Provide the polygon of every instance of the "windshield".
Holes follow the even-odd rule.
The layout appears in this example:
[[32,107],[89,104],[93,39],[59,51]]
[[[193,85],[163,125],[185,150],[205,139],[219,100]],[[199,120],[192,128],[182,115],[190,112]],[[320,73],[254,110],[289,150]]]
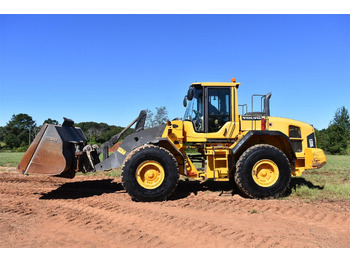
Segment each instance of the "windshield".
[[202,132],[204,131],[203,120],[203,89],[199,88],[195,88],[194,90],[193,99],[188,102],[184,118],[185,121],[191,121],[193,124],[194,128],[196,132]]

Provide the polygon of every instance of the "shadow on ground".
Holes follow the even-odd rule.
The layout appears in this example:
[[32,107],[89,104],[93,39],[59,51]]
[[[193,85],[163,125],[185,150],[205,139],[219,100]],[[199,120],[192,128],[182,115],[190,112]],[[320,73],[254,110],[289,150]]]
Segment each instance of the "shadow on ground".
[[[178,186],[174,193],[168,200],[175,200],[184,198],[188,197],[192,193],[196,195],[198,192],[209,191],[214,192],[218,192],[218,196],[226,195],[224,196],[231,195],[238,195],[244,198],[249,198],[241,192],[233,182],[219,182],[209,181],[205,182],[193,181],[179,181]],[[290,185],[282,197],[287,197],[291,195],[294,190],[296,190],[302,186],[306,186],[311,189],[319,190],[323,190],[324,186],[314,185],[312,182],[308,181],[301,177],[295,177],[291,179]]]
[[224,196],[230,195],[232,196],[237,194],[245,198],[246,198],[246,196],[242,194],[239,190],[236,185],[235,185],[231,182],[222,182],[208,181],[204,182],[194,181],[184,181],[180,180],[176,189],[172,196],[167,200],[175,200],[185,198],[192,194],[197,195],[198,192],[208,191],[213,192],[217,192],[219,196],[221,196],[226,195]]
[[[50,192],[41,195],[40,199],[75,199],[89,197],[106,193],[113,193],[124,190],[124,189],[121,183],[113,182],[115,179],[104,179],[102,180],[84,181],[67,183]],[[204,182],[194,181],[186,181],[180,180],[175,191],[168,200],[176,200],[185,198],[192,194],[196,195],[200,192],[208,191],[213,192],[217,192],[218,196],[239,195],[244,198],[248,198],[243,194],[242,194],[235,184],[231,182],[220,182],[208,181]],[[311,189],[322,190],[324,187],[316,185],[300,177],[291,179],[290,185],[283,197],[289,197],[293,192],[302,186],[306,186]]]
[[113,179],[104,179],[102,180],[84,181],[67,183],[62,185],[56,189],[50,192],[43,194],[39,199],[75,199],[94,196],[97,195],[101,195],[105,193],[114,193],[121,190],[124,190],[123,186],[119,183],[113,182]]
[[323,190],[324,188],[323,186],[315,185],[312,182],[308,181],[301,177],[293,177],[291,180],[289,187],[286,192],[285,195],[285,196],[289,196],[291,195],[293,191],[295,191],[299,188],[303,186],[307,186],[310,189]]

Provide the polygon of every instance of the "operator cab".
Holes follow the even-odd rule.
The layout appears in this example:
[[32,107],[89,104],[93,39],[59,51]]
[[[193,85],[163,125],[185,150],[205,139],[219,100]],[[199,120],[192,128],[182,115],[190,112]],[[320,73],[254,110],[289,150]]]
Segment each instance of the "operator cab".
[[194,131],[200,133],[211,133],[218,132],[224,124],[232,120],[232,87],[234,86],[238,86],[238,83],[195,83],[190,86],[187,94],[184,99],[184,105],[186,109],[184,120],[192,122]]

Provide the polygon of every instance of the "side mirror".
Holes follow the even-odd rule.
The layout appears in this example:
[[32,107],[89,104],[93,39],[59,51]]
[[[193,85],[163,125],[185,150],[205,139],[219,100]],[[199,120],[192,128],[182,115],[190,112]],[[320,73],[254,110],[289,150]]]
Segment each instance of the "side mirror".
[[188,91],[187,98],[190,102],[193,98],[194,91],[193,88],[190,88]]
[[184,107],[187,107],[187,96],[185,96],[183,102]]

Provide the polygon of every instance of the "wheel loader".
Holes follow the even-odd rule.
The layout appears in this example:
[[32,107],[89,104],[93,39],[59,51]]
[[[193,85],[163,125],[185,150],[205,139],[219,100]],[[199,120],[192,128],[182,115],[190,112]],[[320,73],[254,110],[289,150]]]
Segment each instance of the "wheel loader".
[[[109,170],[121,167],[122,185],[134,201],[165,201],[174,191],[181,176],[193,180],[232,181],[247,197],[259,199],[282,197],[288,187],[292,176],[299,176],[307,169],[320,168],[327,163],[323,150],[317,148],[314,128],[310,125],[299,121],[270,115],[270,104],[271,93],[264,95],[256,94],[252,96],[251,109],[248,113],[248,104],[238,105],[238,93],[239,83],[234,79],[230,82],[198,82],[191,84],[183,102],[186,109],[184,119],[178,118],[153,128],[144,129],[146,113],[143,109],[137,118],[119,134],[114,135],[111,139],[100,146],[94,145],[87,145],[87,141],[81,129],[74,126],[74,121],[65,118],[62,125],[45,124],[37,135],[18,165],[18,171],[24,174],[51,174],[73,179],[76,171],[89,172]],[[134,132],[126,137],[114,153],[109,153],[108,149],[113,146],[130,127],[135,124]],[[254,110],[253,102],[258,103],[258,110]]]

